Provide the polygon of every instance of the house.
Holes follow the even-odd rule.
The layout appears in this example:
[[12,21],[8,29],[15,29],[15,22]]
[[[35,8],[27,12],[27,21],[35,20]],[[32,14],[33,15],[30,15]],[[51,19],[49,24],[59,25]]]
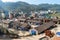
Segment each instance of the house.
[[44,10],[46,11],[40,11],[40,14],[50,14],[55,12],[56,11],[46,10],[48,11]]
[[25,23],[21,23],[20,30],[28,31],[32,28],[31,27],[29,24]]
[[5,14],[3,13],[1,13],[3,19],[4,17],[5,19]]
[[0,18],[5,18],[5,13],[4,12],[0,10]]
[[55,23],[51,22],[47,22],[49,23],[43,23],[45,24],[38,26],[40,27],[35,27],[35,28],[38,32],[39,33],[40,33],[52,27],[54,27]]
[[40,14],[48,14],[48,11],[40,11]]
[[31,12],[30,18],[31,17],[36,17],[34,18],[39,17],[38,14],[38,12]]

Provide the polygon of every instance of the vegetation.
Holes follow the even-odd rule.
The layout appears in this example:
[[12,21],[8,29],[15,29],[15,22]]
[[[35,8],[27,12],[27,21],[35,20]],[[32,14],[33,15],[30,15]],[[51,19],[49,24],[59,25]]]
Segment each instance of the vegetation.
[[60,12],[60,5],[58,4],[44,4],[34,5],[23,2],[19,1],[20,2],[9,2],[3,3],[5,2],[0,1],[0,10],[11,11],[18,11],[16,12],[21,11],[28,13],[32,11],[36,11],[45,10],[51,9],[49,10],[55,10],[59,12]]
[[55,13],[51,14],[45,14],[44,16],[48,18],[55,17],[56,17],[60,18],[60,13]]
[[54,14],[50,14],[50,16],[52,16],[59,17],[60,19],[60,13],[56,13]]

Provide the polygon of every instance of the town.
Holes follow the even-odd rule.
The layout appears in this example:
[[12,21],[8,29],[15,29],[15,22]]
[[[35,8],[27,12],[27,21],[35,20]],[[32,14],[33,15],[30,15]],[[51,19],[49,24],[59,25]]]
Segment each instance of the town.
[[[60,36],[59,33],[60,33],[60,29],[59,28],[60,28],[59,24],[60,25],[60,19],[59,16],[52,16],[53,14],[58,14],[58,12],[57,11],[52,11],[53,10],[43,11],[42,10],[38,12],[34,12],[34,11],[32,11],[28,14],[27,13],[23,13],[21,10],[20,12],[16,12],[15,10],[14,12],[8,12],[8,15],[5,15],[5,13],[3,11],[0,11],[0,38],[6,39],[7,38],[7,39],[12,39],[14,38],[17,39],[18,38],[22,40],[25,40],[26,39],[26,40],[34,40],[34,38],[33,37],[36,37],[35,39],[37,40],[43,40],[43,39],[46,39],[46,40],[51,40],[51,39],[54,40],[55,39],[54,37],[56,36]],[[27,38],[27,37],[32,37],[33,39]],[[50,17],[49,15],[51,15]],[[38,36],[38,37],[37,36]]]

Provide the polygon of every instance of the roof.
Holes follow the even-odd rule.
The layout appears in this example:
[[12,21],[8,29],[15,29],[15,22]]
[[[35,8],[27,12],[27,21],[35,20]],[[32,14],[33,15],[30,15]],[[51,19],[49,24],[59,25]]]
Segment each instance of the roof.
[[58,21],[58,19],[53,19],[53,21]]
[[7,23],[11,22],[7,20],[3,20],[3,23],[9,24]]
[[42,22],[39,20],[26,20],[29,22]]
[[20,26],[25,27],[27,27],[28,24],[26,23],[24,23]]
[[52,25],[56,25],[54,24],[56,23],[50,22],[46,23],[43,23],[45,24],[38,26],[40,27],[35,27],[35,28],[38,32],[39,33],[40,33],[46,30],[47,29],[49,29]]

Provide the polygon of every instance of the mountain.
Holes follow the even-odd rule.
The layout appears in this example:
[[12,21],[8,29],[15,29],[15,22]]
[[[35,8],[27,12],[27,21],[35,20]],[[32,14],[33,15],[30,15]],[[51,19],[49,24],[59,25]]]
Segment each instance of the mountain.
[[48,9],[52,10],[55,10],[60,11],[60,4],[38,4],[40,5],[28,4],[29,3],[18,1],[20,2],[5,2],[5,3],[0,0],[0,8],[1,10],[10,11],[18,11],[16,12],[22,11],[28,13],[32,11],[36,11],[45,10],[50,10]]
[[3,2],[0,0],[0,10],[4,9],[2,8]]

